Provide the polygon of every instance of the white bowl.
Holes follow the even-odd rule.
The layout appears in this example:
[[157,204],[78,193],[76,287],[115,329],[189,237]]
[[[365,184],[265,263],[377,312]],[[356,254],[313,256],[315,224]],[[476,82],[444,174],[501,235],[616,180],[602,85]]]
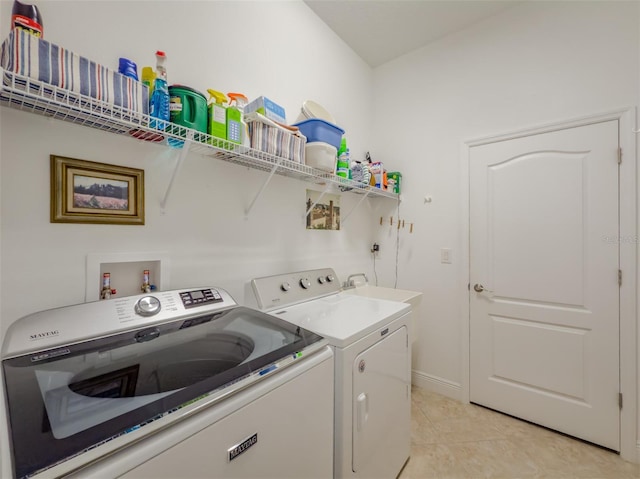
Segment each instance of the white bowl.
[[296,123],[309,119],[318,118],[326,121],[330,123],[335,124],[336,123],[334,118],[326,109],[316,102],[311,100],[307,100],[303,102],[301,112],[296,121]]

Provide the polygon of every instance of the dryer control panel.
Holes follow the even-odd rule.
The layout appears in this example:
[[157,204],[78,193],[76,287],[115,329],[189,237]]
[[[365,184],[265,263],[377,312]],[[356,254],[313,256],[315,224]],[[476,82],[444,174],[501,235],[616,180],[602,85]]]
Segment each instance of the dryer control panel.
[[338,293],[341,289],[340,282],[332,268],[324,268],[277,275],[253,279],[251,283],[259,308],[265,310],[295,304],[328,295]]

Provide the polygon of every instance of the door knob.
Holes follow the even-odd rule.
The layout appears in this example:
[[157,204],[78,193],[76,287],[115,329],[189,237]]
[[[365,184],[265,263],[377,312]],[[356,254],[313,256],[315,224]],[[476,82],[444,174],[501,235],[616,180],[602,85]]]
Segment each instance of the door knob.
[[473,288],[474,290],[475,291],[479,293],[486,292],[494,292],[491,290],[485,289],[483,285],[476,283]]

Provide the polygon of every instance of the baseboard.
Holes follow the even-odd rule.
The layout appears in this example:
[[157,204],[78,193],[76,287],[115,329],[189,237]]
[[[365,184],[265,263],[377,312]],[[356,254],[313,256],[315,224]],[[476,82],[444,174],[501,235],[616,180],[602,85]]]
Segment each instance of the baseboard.
[[447,397],[461,401],[462,399],[462,389],[460,384],[432,375],[420,371],[412,370],[412,384],[428,391],[431,391]]

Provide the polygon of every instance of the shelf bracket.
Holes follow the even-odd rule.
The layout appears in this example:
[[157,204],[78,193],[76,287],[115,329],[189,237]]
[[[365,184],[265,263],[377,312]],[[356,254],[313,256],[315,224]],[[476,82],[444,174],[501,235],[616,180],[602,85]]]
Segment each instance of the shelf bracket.
[[255,204],[260,197],[266,189],[269,183],[276,172],[281,162],[280,158],[274,165],[271,170],[268,176],[264,182],[262,186],[253,199],[250,204],[245,210],[245,219],[247,219],[249,215]]
[[308,208],[304,216],[304,220],[308,217],[310,213],[313,209],[321,200],[329,190],[331,188],[331,184],[329,183],[319,196],[315,202]]
[[362,203],[368,196],[371,190],[369,187],[366,192],[353,208],[341,219],[341,224],[343,224],[344,225],[346,221],[349,217]]
[[181,148],[178,158],[174,167],[173,173],[169,183],[166,190],[164,197],[160,203],[161,209],[162,214],[165,214],[166,208],[170,194],[176,179],[183,163],[189,151],[190,146],[194,136],[193,131],[188,130],[187,133],[187,138]]

